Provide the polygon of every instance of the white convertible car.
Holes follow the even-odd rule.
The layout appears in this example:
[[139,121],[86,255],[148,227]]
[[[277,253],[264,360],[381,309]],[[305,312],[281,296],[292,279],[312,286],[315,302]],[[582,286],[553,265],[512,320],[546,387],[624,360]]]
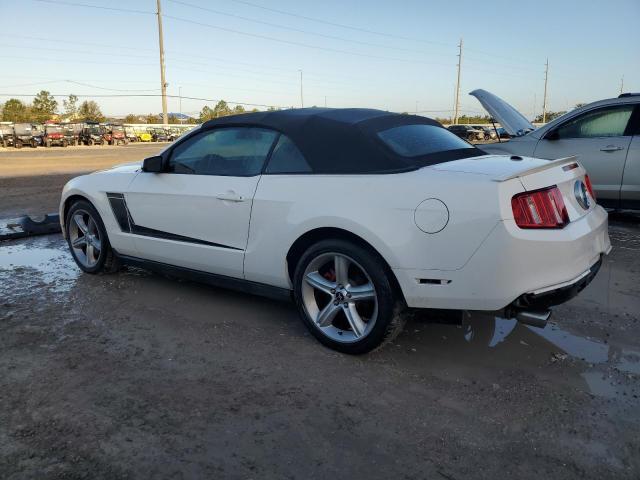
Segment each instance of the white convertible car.
[[294,298],[304,323],[321,343],[345,353],[364,353],[377,347],[400,331],[405,311],[413,309],[490,310],[543,327],[549,316],[549,308],[574,296],[592,280],[610,247],[606,212],[595,203],[588,176],[574,157],[552,161],[516,156],[487,155],[428,118],[364,109],[310,109],[241,114],[209,121],[143,163],[121,166],[72,179],[64,188],[60,208],[63,231],[77,265],[88,274],[114,270],[123,263],[180,275],[199,281],[277,297]]

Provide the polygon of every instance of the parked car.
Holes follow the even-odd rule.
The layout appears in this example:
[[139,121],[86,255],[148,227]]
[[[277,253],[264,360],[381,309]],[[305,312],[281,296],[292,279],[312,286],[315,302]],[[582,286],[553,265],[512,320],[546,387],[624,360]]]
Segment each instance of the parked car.
[[484,131],[478,129],[469,125],[450,125],[447,129],[459,137],[464,139],[470,142],[476,141],[480,141],[484,140]]
[[135,131],[136,135],[138,141],[143,142],[150,142],[152,141],[152,137],[151,133],[149,133],[148,129],[144,129],[144,130],[140,129],[136,129]]
[[303,322],[320,342],[339,351],[355,354],[370,351],[396,335],[402,327],[407,309],[487,310],[544,327],[551,306],[568,300],[593,279],[605,254],[610,251],[606,212],[592,200],[585,170],[572,159],[551,162],[533,158],[514,161],[511,156],[487,155],[429,118],[365,109],[308,108],[244,114],[210,120],[140,164],[129,164],[75,178],[64,187],[60,207],[61,224],[73,258],[85,273],[115,271],[119,264],[135,265],[218,285],[286,299],[293,297]]
[[152,142],[169,142],[169,137],[168,132],[164,128],[156,127],[151,127],[146,130],[150,133]]
[[43,143],[45,147],[58,146],[67,147],[68,143],[62,126],[55,124],[46,124],[44,127]]
[[6,148],[14,145],[15,138],[14,134],[14,130],[12,125],[4,124],[0,124],[0,146]]
[[171,127],[167,129],[168,142],[169,141],[173,142],[174,141],[181,136],[182,132],[182,130],[178,128],[174,127]]
[[128,142],[135,142],[139,141],[139,139],[134,128],[134,127],[133,127],[128,126],[124,127],[125,138],[126,138]]
[[476,97],[488,112],[514,137],[508,142],[483,147],[486,151],[552,159],[576,155],[579,161],[589,172],[598,201],[602,205],[613,208],[640,209],[640,94],[624,94],[616,98],[601,100],[573,110],[537,129],[520,113],[500,98],[484,90],[476,90],[470,93]]
[[63,124],[63,131],[68,145],[78,146],[79,142],[79,137],[81,130],[82,132],[83,125],[78,123],[72,124]]
[[498,136],[501,139],[510,139],[511,137],[508,132],[503,128],[505,127],[499,127],[497,128]]
[[111,145],[124,145],[128,144],[128,140],[125,134],[124,126],[117,124],[112,124],[108,126],[111,137]]
[[80,144],[88,145],[91,146],[96,144],[100,145],[104,145],[106,142],[104,136],[104,127],[96,123],[86,123],[83,127],[79,135],[79,140]]
[[17,148],[21,148],[26,145],[28,145],[33,148],[42,145],[42,137],[43,137],[41,129],[37,125],[28,123],[17,123],[13,125],[14,135],[14,146]]
[[491,140],[495,140],[499,137],[498,136],[495,130],[492,126],[480,125],[474,125],[473,127],[479,130],[482,130],[484,134],[484,140],[486,141]]

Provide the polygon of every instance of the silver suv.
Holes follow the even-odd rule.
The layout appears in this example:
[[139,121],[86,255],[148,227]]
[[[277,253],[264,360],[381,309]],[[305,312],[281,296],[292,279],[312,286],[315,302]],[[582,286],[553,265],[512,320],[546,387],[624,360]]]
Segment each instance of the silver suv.
[[537,129],[520,113],[500,98],[484,90],[475,90],[469,94],[476,97],[488,112],[497,120],[513,138],[506,142],[482,146],[484,150],[491,153],[504,153],[554,159],[576,155],[589,174],[599,203],[609,208],[640,209],[640,94],[623,94],[616,98],[597,101],[569,112]]

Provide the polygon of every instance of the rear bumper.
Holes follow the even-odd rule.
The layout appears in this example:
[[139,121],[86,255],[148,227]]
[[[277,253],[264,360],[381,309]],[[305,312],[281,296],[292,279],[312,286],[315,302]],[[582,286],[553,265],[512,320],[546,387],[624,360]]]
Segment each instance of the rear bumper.
[[600,207],[595,207],[590,213],[560,230],[525,230],[518,228],[511,219],[499,222],[469,260],[459,270],[427,270],[393,269],[409,307],[420,308],[457,309],[495,311],[501,310],[518,302],[536,302],[541,308],[566,301],[574,296],[588,284],[596,274],[603,256],[609,253],[611,246],[608,234],[607,213]]
[[557,286],[552,286],[537,292],[526,293],[517,298],[508,308],[512,308],[515,310],[543,310],[566,302],[578,295],[595,277],[601,267],[602,261],[602,257],[585,272],[572,282],[568,282]]

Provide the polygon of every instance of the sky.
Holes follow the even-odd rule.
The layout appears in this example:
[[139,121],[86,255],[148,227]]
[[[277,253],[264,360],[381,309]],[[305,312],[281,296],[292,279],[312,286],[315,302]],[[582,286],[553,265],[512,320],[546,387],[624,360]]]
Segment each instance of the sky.
[[[624,91],[640,91],[640,0],[579,1],[565,0],[526,2],[507,1],[347,0],[162,0],[164,39],[168,88],[168,110],[197,116],[202,107],[220,99],[262,109],[267,106],[300,107],[302,95],[303,106],[365,107],[449,118],[454,104],[459,42],[463,39],[460,97],[462,114],[484,113],[477,100],[467,93],[481,87],[502,97],[528,117],[542,113],[545,61],[549,58],[548,110],[568,110],[576,104],[617,96],[624,76]],[[87,95],[98,102],[105,114],[115,116],[161,112],[156,0],[0,0],[0,103],[13,96],[28,101],[43,88],[56,95]]]

